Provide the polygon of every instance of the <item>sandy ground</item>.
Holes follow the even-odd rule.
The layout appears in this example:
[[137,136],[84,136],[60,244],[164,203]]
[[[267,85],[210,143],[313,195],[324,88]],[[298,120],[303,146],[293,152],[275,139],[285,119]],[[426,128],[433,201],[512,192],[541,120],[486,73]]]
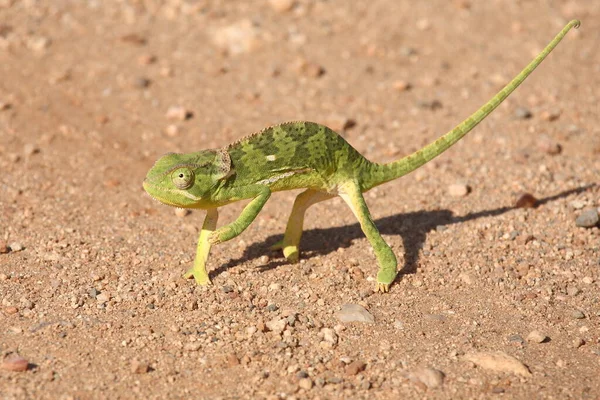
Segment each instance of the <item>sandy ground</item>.
[[[576,218],[600,207],[600,106],[600,2],[587,0],[325,1],[96,0],[78,1],[0,0],[0,357],[0,397],[4,399],[235,399],[553,398],[594,399],[600,398],[600,228],[577,227]],[[263,127],[288,120],[305,119],[329,124],[370,159],[383,162],[408,154],[443,134],[485,102],[514,75],[573,17],[583,22],[503,105],[453,149],[413,174],[369,192],[366,196],[376,223],[398,256],[402,272],[389,295],[372,293],[377,263],[353,216],[339,199],[315,206],[308,212],[301,265],[289,265],[267,247],[280,238],[296,192],[276,193],[251,227],[239,237],[213,249],[210,265],[214,287],[200,288],[180,276],[191,264],[203,211],[180,215],[145,196],[140,184],[155,159],[164,153],[218,147]],[[339,312],[345,304],[361,304],[374,318],[374,322],[341,322]],[[514,208],[523,192],[538,198],[537,208]],[[222,222],[236,218],[243,203],[222,208]]]

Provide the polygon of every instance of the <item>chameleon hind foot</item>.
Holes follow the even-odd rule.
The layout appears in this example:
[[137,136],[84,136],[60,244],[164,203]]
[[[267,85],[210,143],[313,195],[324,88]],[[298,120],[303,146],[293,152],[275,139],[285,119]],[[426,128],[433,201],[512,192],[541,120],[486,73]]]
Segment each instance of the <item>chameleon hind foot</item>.
[[299,250],[297,246],[290,245],[285,247],[282,239],[269,247],[269,250],[275,251],[279,250],[283,251],[284,256],[289,263],[293,264],[299,262]]
[[189,279],[194,278],[195,281],[198,285],[203,286],[207,286],[212,285],[212,283],[208,275],[205,271],[198,270],[197,268],[192,267],[185,273],[181,276],[185,279]]

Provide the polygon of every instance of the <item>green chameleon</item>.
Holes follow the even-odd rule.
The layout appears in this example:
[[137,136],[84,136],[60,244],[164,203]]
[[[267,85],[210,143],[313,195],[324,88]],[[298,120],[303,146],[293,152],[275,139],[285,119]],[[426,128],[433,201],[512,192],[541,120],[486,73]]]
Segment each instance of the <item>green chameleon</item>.
[[[486,104],[448,133],[420,150],[399,160],[385,164],[374,163],[364,157],[340,136],[326,126],[304,121],[285,123],[267,128],[243,138],[223,148],[206,150],[185,154],[167,154],[158,159],[147,175],[142,186],[152,197],[165,204],[176,207],[208,210],[197,243],[197,252],[193,267],[184,274],[185,278],[194,278],[199,285],[211,284],[206,266],[211,246],[234,238],[244,231],[257,216],[273,192],[303,188],[307,189],[297,196],[288,221],[283,239],[272,248],[283,250],[284,257],[291,263],[297,262],[305,212],[312,205],[340,195],[357,218],[364,233],[374,249],[379,266],[377,277],[376,291],[387,292],[397,273],[397,260],[389,245],[383,239],[373,221],[362,193],[374,187],[402,176],[416,169],[442,153],[462,138],[487,116],[521,84],[555,47],[572,27],[579,28],[580,22],[573,19],[562,30],[534,60]],[[218,207],[246,199],[251,199],[235,221],[217,229]]]

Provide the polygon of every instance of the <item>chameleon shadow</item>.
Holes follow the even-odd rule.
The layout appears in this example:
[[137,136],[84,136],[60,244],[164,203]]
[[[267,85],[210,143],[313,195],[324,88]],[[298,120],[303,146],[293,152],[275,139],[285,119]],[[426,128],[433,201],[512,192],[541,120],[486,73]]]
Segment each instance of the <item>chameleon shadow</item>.
[[[381,234],[386,235],[401,235],[404,251],[404,264],[399,270],[399,275],[416,273],[419,257],[419,252],[426,240],[427,235],[431,230],[441,229],[445,226],[486,217],[491,217],[500,215],[517,208],[511,205],[499,208],[474,212],[456,218],[450,210],[419,211],[415,212],[398,214],[378,219],[375,222]],[[365,237],[358,223],[350,225],[323,229],[319,228],[304,231],[301,246],[302,251],[301,258],[308,259],[316,255],[325,255],[350,246],[353,240]],[[260,257],[267,252],[266,247],[271,245],[282,239],[282,234],[269,236],[264,242],[255,243],[246,248],[242,256],[218,267],[210,273],[213,277],[237,265]],[[597,184],[592,184],[564,191],[537,201],[535,207],[575,194],[581,193],[594,188]],[[281,257],[258,267],[264,271],[269,270],[287,264],[280,250],[270,252]]]

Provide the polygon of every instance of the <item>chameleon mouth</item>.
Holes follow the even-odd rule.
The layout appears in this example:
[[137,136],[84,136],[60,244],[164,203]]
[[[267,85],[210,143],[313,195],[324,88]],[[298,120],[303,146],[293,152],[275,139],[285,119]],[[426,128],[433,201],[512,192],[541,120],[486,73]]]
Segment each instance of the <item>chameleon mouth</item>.
[[202,200],[202,198],[194,195],[184,190],[177,189],[173,188],[165,188],[160,185],[153,182],[146,177],[142,184],[145,191],[153,198],[167,205],[178,207],[184,206],[184,204],[174,202],[169,200],[170,195],[174,195],[183,196],[195,202],[198,202]]

